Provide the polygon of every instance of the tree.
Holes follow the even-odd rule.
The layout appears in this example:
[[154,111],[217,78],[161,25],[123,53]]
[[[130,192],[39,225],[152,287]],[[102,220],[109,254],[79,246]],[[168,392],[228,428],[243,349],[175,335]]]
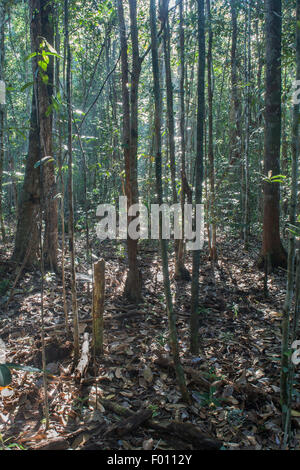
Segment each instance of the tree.
[[[28,154],[26,158],[25,175],[20,200],[17,226],[13,256],[13,260],[20,263],[25,262],[26,265],[32,265],[37,262],[38,244],[38,215],[40,208],[40,169],[37,165],[41,158],[40,143],[40,132],[38,120],[37,101],[37,94],[34,89],[32,96],[30,127],[29,135]],[[39,45],[37,42],[37,36],[39,17],[35,12],[31,3],[30,13],[31,25],[31,48],[33,56],[32,61],[32,69],[33,77],[36,77],[38,69],[38,61]]]
[[73,158],[72,135],[72,88],[71,65],[71,51],[69,37],[69,5],[68,0],[65,0],[64,5],[65,40],[65,47],[67,55],[66,68],[66,84],[67,106],[68,150],[69,159],[68,160],[68,192],[69,214],[69,233],[70,247],[71,269],[71,287],[72,303],[73,325],[74,353],[74,362],[79,358],[79,329],[78,310],[76,284],[75,261],[74,223],[73,178]]
[[[2,238],[3,242],[5,242],[5,230],[3,216],[3,208],[2,204],[3,192],[2,184],[3,178],[4,148],[4,131],[5,109],[5,103],[0,103],[0,222]],[[4,83],[4,59],[5,49],[4,38],[5,16],[5,4],[3,0],[0,5],[0,81]]]
[[213,82],[212,59],[213,33],[212,30],[211,9],[210,0],[206,0],[207,10],[208,26],[209,36],[208,41],[207,64],[208,88],[208,148],[209,170],[210,191],[209,200],[209,216],[211,220],[210,225],[211,228],[209,236],[210,257],[212,261],[215,261],[217,257],[216,240],[216,232],[215,209],[215,166],[214,159],[213,136]]
[[42,203],[44,210],[45,225],[44,240],[45,265],[57,271],[57,205],[52,143],[52,108],[51,110],[53,83],[53,58],[49,47],[53,49],[53,3],[46,0],[30,0],[31,30],[32,69],[33,77],[33,90],[28,153],[26,164],[24,183],[22,191],[13,258],[16,262],[22,262],[26,259],[25,265],[35,264],[38,245],[37,240],[38,234],[37,215]]
[[[299,315],[299,305],[297,305],[297,297],[295,300],[295,314],[293,320],[293,327],[291,332],[291,313],[294,294],[294,282],[296,285],[296,292],[299,287],[299,279],[295,281],[295,254],[296,242],[294,229],[295,229],[297,218],[297,201],[299,184],[298,180],[299,172],[298,166],[299,162],[299,104],[295,103],[293,107],[292,140],[292,182],[289,212],[289,222],[290,226],[288,252],[288,265],[286,294],[283,311],[282,328],[282,343],[281,366],[281,393],[282,421],[284,436],[284,447],[290,439],[291,425],[291,400],[293,385],[293,367],[290,360],[289,349],[290,351],[290,338],[292,343],[296,338],[297,334],[297,326]],[[297,0],[296,13],[296,80],[300,81],[300,0]]]
[[[197,99],[197,138],[195,178],[195,204],[202,204],[203,167],[204,145],[204,130],[205,108],[205,27],[204,4],[204,0],[198,0],[198,29],[197,33],[198,47],[198,64]],[[191,338],[190,347],[192,354],[198,354],[199,342],[198,334],[199,328],[199,314],[198,310],[199,300],[199,279],[200,257],[200,250],[194,250],[192,257],[193,268],[192,275],[191,319]]]
[[[129,0],[130,14],[130,26],[132,46],[132,70],[131,75],[130,94],[128,89],[129,81],[129,72],[126,30],[124,15],[123,2],[120,0],[117,1],[119,24],[119,28],[121,48],[122,84],[123,120],[123,142],[126,180],[126,192],[128,207],[138,203],[137,159],[138,125],[138,87],[141,68],[141,60],[139,54],[136,15],[136,0]],[[131,301],[138,302],[141,297],[141,293],[142,281],[137,259],[138,241],[128,237],[127,241],[129,269],[125,286],[125,294]],[[128,216],[128,225],[131,221],[133,217]]]
[[35,92],[38,105],[38,114],[40,137],[40,141],[41,159],[51,158],[41,165],[42,185],[42,191],[45,227],[43,252],[44,250],[45,266],[57,272],[58,222],[58,201],[56,197],[56,187],[55,168],[53,156],[53,144],[52,139],[53,117],[52,107],[53,99],[54,63],[53,56],[47,54],[47,51],[51,52],[54,44],[54,1],[44,0],[32,0],[32,10],[34,15],[38,16],[37,28],[34,32],[34,39],[36,43],[36,48],[41,55],[38,62],[39,69],[39,74],[34,76],[35,88]]
[[[155,158],[156,180],[157,202],[160,206],[163,202],[162,173],[161,138],[161,122],[162,118],[161,103],[161,95],[157,39],[156,16],[156,4],[155,0],[150,0],[150,17],[151,39],[152,65],[154,89],[155,111]],[[190,402],[189,394],[186,385],[183,369],[180,362],[179,349],[176,325],[176,320],[173,308],[168,266],[168,257],[167,240],[162,238],[162,215],[160,211],[159,230],[159,236],[164,284],[164,288],[169,325],[169,329],[170,333],[169,340],[178,382],[184,401]]]
[[265,0],[266,18],[265,22],[266,44],[265,58],[266,68],[265,84],[266,88],[265,95],[265,131],[264,154],[264,171],[267,178],[264,184],[263,232],[262,248],[259,262],[259,266],[264,266],[266,260],[268,260],[269,268],[281,266],[285,268],[287,261],[287,256],[280,239],[280,191],[279,182],[271,182],[270,178],[280,175],[280,156],[281,134],[281,49],[282,9],[281,0]]
[[[179,39],[180,69],[179,84],[180,104],[179,109],[180,115],[179,120],[180,140],[181,162],[181,196],[182,224],[184,228],[184,206],[186,202],[191,203],[192,201],[192,191],[188,183],[186,173],[186,129],[185,106],[185,75],[186,71],[185,62],[185,46],[184,23],[184,16],[183,11],[184,5],[184,1],[179,3]],[[185,280],[190,280],[190,276],[189,272],[184,265],[184,256],[185,248],[184,239],[183,237],[179,240],[177,258],[175,268],[175,275],[178,279]]]

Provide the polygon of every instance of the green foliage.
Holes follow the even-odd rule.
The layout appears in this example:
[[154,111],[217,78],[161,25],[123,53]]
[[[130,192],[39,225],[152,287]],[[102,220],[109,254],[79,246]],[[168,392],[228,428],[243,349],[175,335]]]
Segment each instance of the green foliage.
[[148,407],[152,412],[152,418],[154,418],[160,415],[159,409],[158,405],[149,405]]
[[0,450],[7,450],[5,451],[13,450],[26,450],[26,448],[20,444],[16,443],[10,443],[10,442],[12,438],[5,439],[4,440],[2,435],[0,432]]
[[216,391],[216,387],[211,386],[209,390],[209,392],[202,392],[202,393],[195,391],[192,394],[193,397],[201,406],[206,407],[204,406],[213,407],[217,407],[221,406],[221,400],[223,399],[218,398],[218,399],[214,396]]
[[274,183],[283,183],[285,181],[286,177],[285,175],[278,175],[272,176],[272,172],[270,172],[268,176],[264,176],[263,179],[266,183],[267,182],[271,184]]
[[12,376],[9,368],[4,364],[0,364],[0,387],[7,387],[12,381]]
[[[7,387],[12,381],[12,376],[10,370],[11,369],[17,370],[21,370],[27,372],[36,373],[40,373],[44,372],[40,369],[29,366],[25,366],[13,363],[7,363],[3,364],[0,364],[0,387]],[[47,374],[51,375],[50,373],[46,371]]]

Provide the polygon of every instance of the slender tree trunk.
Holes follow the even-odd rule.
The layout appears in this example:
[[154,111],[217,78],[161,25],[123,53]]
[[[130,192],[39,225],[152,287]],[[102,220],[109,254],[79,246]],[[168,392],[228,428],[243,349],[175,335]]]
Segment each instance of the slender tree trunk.
[[[281,0],[265,0],[266,16],[266,70],[265,117],[265,136],[264,169],[265,175],[270,177],[275,176],[280,174],[280,155],[281,133],[281,33],[282,21],[281,17],[282,13]],[[264,266],[265,259],[269,257],[271,265],[270,268],[279,266],[286,267],[287,261],[287,257],[280,239],[280,226],[279,222],[280,212],[280,192],[279,183],[271,183],[266,181],[264,184],[264,203],[263,236],[262,247],[260,259],[258,263],[260,267]]]
[[[198,6],[198,31],[197,35],[198,45],[198,72],[197,95],[197,140],[196,159],[195,182],[195,204],[202,204],[203,167],[204,145],[204,131],[205,109],[205,27],[204,4],[204,0],[197,0]],[[198,309],[199,301],[199,279],[200,257],[200,250],[194,250],[192,255],[193,259],[192,286],[191,309],[191,342],[190,347],[192,354],[197,354],[199,347],[199,313]]]
[[[129,83],[129,73],[127,47],[126,29],[124,15],[123,4],[121,0],[117,1],[119,24],[121,51],[122,83],[123,119],[123,141],[126,179],[126,194],[128,202],[128,208],[133,204],[138,203],[137,163],[138,121],[138,86],[140,73],[141,63],[139,56],[136,17],[136,0],[129,1],[130,13],[130,24],[132,45],[133,61],[131,86],[129,95],[128,85]],[[137,254],[138,245],[137,240],[132,240],[129,236],[127,240],[129,269],[125,286],[125,294],[127,298],[137,303],[141,297],[141,287],[142,283],[140,271],[138,267]],[[128,216],[128,225],[132,218]]]
[[[157,40],[156,13],[156,4],[155,0],[150,0],[150,16],[151,38],[152,63],[154,87],[155,111],[155,147],[156,187],[159,205],[163,204],[162,175],[161,135],[161,97]],[[159,235],[161,252],[165,294],[169,325],[169,335],[170,347],[172,352],[178,383],[184,400],[190,403],[190,398],[185,381],[184,372],[180,362],[179,349],[176,325],[176,320],[173,308],[168,266],[168,259],[167,240],[162,239],[162,215],[160,212],[159,229]]]
[[[181,157],[181,202],[182,224],[184,228],[184,206],[187,197],[190,204],[191,202],[192,192],[188,184],[186,174],[186,130],[185,107],[185,46],[184,23],[184,16],[183,12],[184,6],[184,1],[179,2],[179,44],[180,66],[179,88],[180,90],[180,114],[179,123],[180,135]],[[175,277],[182,280],[190,280],[190,276],[189,272],[184,265],[184,257],[185,249],[184,236],[179,240],[178,247],[177,260],[175,268]]]
[[[69,331],[68,316],[68,311],[66,295],[65,270],[65,258],[66,254],[65,241],[65,213],[64,209],[65,203],[65,187],[62,169],[63,162],[62,153],[62,117],[60,113],[57,112],[55,124],[58,135],[58,139],[57,146],[58,144],[57,154],[58,172],[60,184],[60,191],[61,195],[60,202],[61,236],[61,267],[62,289],[63,305],[66,331]],[[57,98],[61,91],[60,80],[60,59],[56,57],[55,80]],[[56,12],[56,23],[55,46],[57,53],[60,54],[60,45],[59,22],[58,12]]]
[[[167,17],[165,26],[163,34],[164,58],[165,68],[166,90],[167,110],[167,117],[168,139],[170,162],[171,181],[172,191],[172,198],[173,204],[177,204],[176,175],[175,146],[175,136],[174,119],[173,88],[172,75],[170,59],[170,31],[169,18]],[[169,0],[166,0],[163,2],[167,5],[163,7],[168,9]]]
[[73,161],[72,142],[72,94],[71,86],[72,88],[71,77],[71,52],[69,38],[69,5],[68,0],[65,0],[64,6],[65,20],[65,46],[67,54],[66,73],[66,92],[67,96],[68,128],[68,156],[69,154],[68,169],[69,176],[68,185],[69,219],[69,233],[71,265],[71,286],[72,302],[73,324],[74,352],[74,362],[79,358],[79,332],[78,313],[77,298],[76,283],[75,260],[74,226],[73,192],[73,184],[72,165]]
[[238,35],[237,16],[238,16],[237,9],[237,0],[231,0],[231,10],[232,32],[231,55],[231,110],[232,114],[230,146],[230,164],[232,164],[241,158],[241,128],[240,119],[241,115],[240,100],[238,89],[237,55],[237,39]]
[[[262,111],[263,105],[261,97],[260,99],[260,94],[262,86],[262,72],[264,61],[262,51],[264,43],[260,33],[261,29],[260,13],[262,5],[262,1],[258,0],[256,4],[256,13],[257,19],[255,24],[257,47],[257,87],[259,94],[256,111],[257,116],[256,121],[257,128],[260,130],[263,125],[263,115]],[[257,211],[259,215],[259,220],[262,221],[263,205],[263,186],[262,181],[259,183],[259,187],[257,203]],[[258,132],[258,150],[257,152],[259,157],[258,159],[259,161],[258,170],[261,175],[263,172],[263,167],[261,163],[261,157],[260,157],[263,153],[263,143],[262,132]]]
[[[3,179],[4,150],[4,132],[5,110],[5,104],[0,104],[0,221],[2,240],[4,244],[6,239],[5,234],[4,220],[3,213],[3,189],[2,185]],[[5,49],[4,38],[5,16],[5,8],[4,1],[1,1],[0,6],[0,81],[4,81],[4,59]]]
[[245,40],[245,74],[246,90],[245,103],[246,101],[245,110],[245,126],[246,130],[245,143],[244,174],[245,186],[244,211],[243,229],[244,243],[245,250],[248,250],[249,246],[249,241],[250,223],[249,219],[250,213],[249,201],[250,191],[249,159],[250,133],[250,120],[251,116],[250,101],[250,83],[251,79],[250,75],[251,71],[251,3],[249,3],[245,15],[245,22],[247,26],[247,34]]
[[212,66],[212,51],[213,35],[211,21],[211,15],[210,0],[206,0],[207,7],[208,27],[209,33],[207,58],[208,90],[208,147],[209,169],[210,193],[209,205],[210,229],[211,233],[210,260],[215,261],[217,257],[216,244],[216,232],[215,209],[215,176],[214,159],[213,136],[213,99]]
[[10,143],[10,137],[8,133],[7,135],[7,145],[8,159],[10,167],[10,171],[11,175],[12,185],[13,201],[15,210],[15,214],[14,214],[17,220],[18,220],[18,199],[17,182],[15,169],[15,165],[14,156],[12,153]]
[[[281,394],[282,416],[282,422],[286,444],[290,437],[291,401],[291,391],[293,386],[292,379],[293,375],[289,352],[290,328],[291,311],[294,291],[295,271],[295,248],[296,244],[295,235],[289,231],[288,262],[287,285],[284,307],[283,309],[282,332],[281,378]],[[292,140],[292,180],[291,195],[289,213],[289,222],[292,227],[296,225],[297,208],[299,163],[299,114],[300,108],[299,104],[294,104],[293,109]],[[300,80],[300,0],[297,0],[296,15],[296,80]],[[294,326],[291,337],[293,341],[297,332],[296,326],[298,322],[296,318],[298,314],[295,309]],[[296,308],[300,309],[296,298]],[[298,278],[296,285],[300,282]]]
[[[167,17],[163,33],[164,57],[165,67],[166,91],[167,107],[167,118],[168,138],[171,176],[172,194],[172,200],[173,204],[177,204],[178,201],[176,185],[176,171],[175,148],[175,131],[174,120],[173,87],[170,57],[170,28],[168,14],[168,5],[169,1],[167,0],[161,6],[166,13]],[[180,279],[190,279],[189,273],[184,266],[183,261],[183,240],[175,240],[175,278]],[[163,13],[161,13],[160,17],[163,17]]]

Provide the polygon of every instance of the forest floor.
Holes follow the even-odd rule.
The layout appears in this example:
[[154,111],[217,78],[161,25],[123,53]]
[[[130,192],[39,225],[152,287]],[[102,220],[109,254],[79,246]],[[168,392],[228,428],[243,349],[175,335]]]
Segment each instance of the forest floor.
[[[219,245],[219,260],[213,271],[205,249],[202,254],[200,278],[200,350],[198,358],[189,353],[190,283],[173,280],[174,265],[170,256],[170,270],[182,359],[192,400],[191,406],[182,402],[172,366],[168,344],[168,327],[165,309],[161,265],[156,246],[144,242],[140,252],[140,263],[143,274],[143,302],[137,307],[128,303],[122,296],[126,273],[125,246],[111,242],[93,245],[93,259],[102,258],[106,259],[105,346],[104,356],[95,363],[91,362],[83,377],[76,376],[72,359],[72,338],[65,335],[61,280],[59,275],[46,274],[44,296],[47,369],[54,373],[48,384],[50,429],[45,431],[43,415],[43,381],[41,375],[20,371],[13,371],[12,388],[0,391],[0,446],[30,449],[157,449],[198,449],[202,445],[194,431],[200,431],[211,437],[213,445],[227,449],[279,449],[282,441],[279,384],[280,380],[281,314],[285,291],[285,276],[282,270],[269,276],[269,297],[264,296],[264,274],[256,269],[259,241],[253,240],[249,252],[244,252],[240,241],[224,238]],[[39,272],[24,272],[15,289],[9,304],[5,305],[16,274],[15,266],[8,262],[10,253],[0,246],[0,285],[2,300],[0,306],[0,337],[6,344],[8,362],[41,367],[40,319],[41,315],[41,277]],[[77,282],[81,338],[84,332],[91,336],[91,284],[82,275]],[[296,378],[298,387],[293,406],[292,419],[295,448],[300,448],[300,394],[299,370]],[[88,276],[90,268],[84,260],[84,237],[77,240],[77,272]],[[68,304],[71,311],[69,272],[67,268]],[[182,423],[190,423],[193,427],[180,427]],[[190,257],[186,265],[191,269]],[[133,422],[125,419],[129,416],[133,417]]]

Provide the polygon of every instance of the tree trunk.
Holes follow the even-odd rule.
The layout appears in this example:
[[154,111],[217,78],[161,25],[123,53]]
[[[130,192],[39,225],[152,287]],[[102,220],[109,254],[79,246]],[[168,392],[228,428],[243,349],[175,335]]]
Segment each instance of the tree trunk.
[[71,285],[72,303],[73,325],[74,355],[74,362],[78,360],[79,356],[79,331],[78,310],[76,284],[75,261],[74,225],[73,193],[73,176],[72,172],[73,170],[72,165],[73,161],[72,142],[72,104],[71,61],[71,52],[69,40],[69,27],[68,0],[65,0],[64,6],[65,20],[65,46],[67,54],[66,81],[67,106],[68,118],[68,156],[69,154],[68,169],[69,176],[68,185],[69,219],[69,235],[70,247],[71,269]]
[[[282,416],[282,423],[286,441],[290,440],[290,426],[291,394],[293,386],[292,375],[293,377],[293,367],[291,363],[289,354],[290,346],[289,342],[290,338],[290,324],[292,304],[294,292],[295,270],[295,250],[296,244],[295,235],[290,232],[289,235],[288,258],[288,266],[286,296],[283,310],[282,329],[282,343],[281,366],[281,394]],[[292,140],[292,182],[289,215],[289,222],[292,227],[296,225],[298,187],[299,141],[299,112],[300,108],[299,104],[294,104],[293,109]],[[296,15],[296,80],[300,80],[300,0],[297,0]],[[294,327],[291,335],[293,341],[297,332],[298,315],[297,310],[299,310],[298,300],[295,298],[295,315],[293,321]],[[296,283],[296,292],[299,281],[299,278]],[[298,267],[298,275],[299,273],[299,265]]]
[[[43,177],[43,199],[45,226],[44,239],[44,249],[45,267],[57,271],[58,222],[58,205],[56,195],[56,187],[55,168],[54,161],[49,161],[41,166]],[[41,158],[48,157],[53,157],[52,133],[53,115],[51,108],[52,103],[54,72],[54,61],[52,56],[48,56],[49,62],[47,66],[46,75],[48,79],[45,83],[41,76],[41,72],[35,76],[37,81],[38,111],[40,135]],[[39,46],[43,42],[41,38],[45,38],[49,45],[53,47],[54,43],[54,2],[47,0],[32,0],[32,12],[39,12],[40,19],[35,38],[37,51]],[[41,50],[48,51],[47,43],[42,46]]]
[[[2,185],[3,177],[4,151],[4,131],[5,109],[5,103],[0,103],[0,220],[2,240],[5,244],[5,231],[3,213],[3,189]],[[4,81],[4,57],[5,51],[4,38],[5,16],[5,6],[3,0],[0,5],[0,81]]]
[[[190,204],[191,202],[191,191],[188,184],[186,174],[186,136],[185,134],[186,130],[185,107],[185,90],[184,86],[185,82],[185,46],[184,23],[183,13],[184,1],[179,2],[179,43],[180,65],[180,76],[179,80],[180,98],[180,113],[179,126],[180,132],[181,154],[181,203],[182,223],[182,227],[184,227],[184,206],[187,197]],[[178,243],[178,250],[175,268],[175,278],[182,280],[190,280],[190,276],[189,272],[184,265],[184,256],[185,248],[184,237],[182,236]]]
[[[131,90],[130,95],[128,90],[129,78],[129,72],[127,48],[126,28],[125,23],[123,5],[122,0],[117,0],[121,49],[122,85],[123,117],[123,140],[125,167],[126,183],[126,192],[128,208],[133,204],[138,203],[137,166],[137,150],[138,128],[137,116],[138,110],[137,106],[138,92],[138,87],[141,65],[139,56],[136,17],[136,0],[129,1],[130,11],[131,36],[133,53],[133,62],[131,86]],[[129,269],[126,281],[124,294],[130,300],[137,303],[141,297],[141,274],[138,267],[137,254],[138,245],[137,240],[133,240],[128,236],[127,241]],[[128,225],[132,218],[128,216]]]
[[[26,161],[24,181],[20,199],[17,227],[14,250],[12,258],[15,262],[22,263],[27,258],[26,265],[28,266],[37,264],[38,248],[39,244],[38,221],[38,216],[40,205],[40,168],[35,166],[41,158],[40,139],[40,134],[37,105],[37,96],[36,87],[34,87],[32,99],[29,138],[28,153]],[[36,38],[37,32],[39,28],[38,24],[40,19],[33,9],[33,5],[31,4],[30,14],[31,22],[31,47],[32,53],[38,54],[39,48]],[[37,55],[32,60],[32,72],[34,77],[36,76],[38,67],[37,60]]]
[[[198,45],[198,58],[197,109],[197,147],[196,151],[195,204],[201,204],[202,200],[203,168],[204,144],[204,130],[205,108],[205,28],[204,5],[204,0],[197,0],[198,4],[198,31],[197,35]],[[199,298],[199,279],[200,257],[200,250],[194,250],[192,255],[193,261],[192,284],[191,313],[191,340],[190,347],[192,354],[197,354],[199,347],[199,340],[198,336],[199,328],[199,314],[198,310]]]
[[[157,40],[156,15],[156,4],[155,0],[150,0],[150,16],[151,38],[152,63],[154,87],[155,111],[155,148],[156,186],[158,200],[157,202],[160,206],[163,202],[162,177],[161,133],[161,97]],[[173,308],[168,266],[168,257],[167,240],[162,238],[162,215],[160,211],[159,228],[159,236],[161,252],[165,295],[169,324],[169,340],[178,382],[184,401],[191,402],[185,381],[184,372],[180,362],[179,348],[176,325],[176,320]]]
[[[280,155],[281,133],[281,33],[282,21],[281,17],[282,11],[281,0],[265,0],[266,16],[266,54],[265,58],[266,64],[266,70],[265,117],[265,139],[264,162],[264,171],[266,176],[275,176],[280,174]],[[269,257],[271,265],[270,268],[279,266],[286,267],[287,261],[287,256],[280,239],[280,226],[279,222],[280,212],[280,190],[279,183],[271,183],[266,181],[264,184],[264,206],[263,229],[263,237],[261,254],[259,262],[259,267],[263,267],[265,259]]]
[[245,142],[244,175],[245,187],[243,228],[244,244],[245,250],[248,250],[249,246],[250,220],[249,221],[250,211],[250,200],[249,202],[250,191],[249,158],[250,134],[251,103],[250,99],[251,65],[251,5],[250,2],[245,13],[245,22],[247,26],[247,34],[245,40],[245,80],[246,84],[245,97],[245,132],[246,130]]
[[213,95],[212,72],[212,47],[213,35],[211,21],[211,15],[210,0],[206,0],[207,6],[207,12],[209,33],[207,58],[208,90],[208,147],[209,169],[210,192],[209,207],[209,213],[210,221],[209,225],[211,233],[210,258],[213,262],[217,259],[216,242],[216,232],[215,209],[215,176],[214,159],[213,136]]
[[[27,255],[27,265],[36,263],[37,251],[38,244],[34,241],[38,238],[37,215],[41,199],[45,209],[44,214],[45,220],[44,249],[46,266],[56,270],[57,266],[57,201],[55,197],[56,188],[53,162],[48,160],[36,167],[39,161],[45,157],[53,157],[52,144],[52,114],[49,109],[51,101],[53,86],[53,57],[45,55],[49,60],[44,71],[38,63],[43,60],[43,53],[48,51],[47,43],[43,43],[41,38],[45,38],[49,45],[53,46],[53,3],[45,0],[31,0],[30,4],[31,26],[31,51],[36,54],[33,58],[32,64],[34,87],[33,91],[28,153],[26,164],[24,183],[22,191],[13,258],[16,262],[22,262]],[[41,186],[43,190],[43,195],[39,194]],[[28,250],[32,251],[28,257]],[[42,177],[42,186],[39,182]]]

